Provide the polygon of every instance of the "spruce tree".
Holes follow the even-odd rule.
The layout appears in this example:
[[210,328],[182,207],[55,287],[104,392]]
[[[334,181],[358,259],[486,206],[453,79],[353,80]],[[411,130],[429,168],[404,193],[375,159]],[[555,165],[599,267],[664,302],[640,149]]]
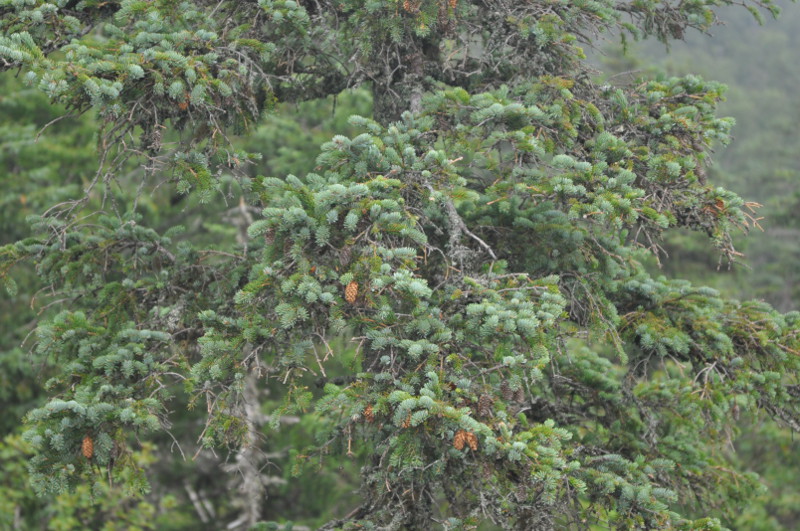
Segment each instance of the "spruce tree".
[[[226,465],[245,493],[232,527],[265,527],[282,516],[264,510],[269,452],[260,452],[291,423],[314,422],[314,437],[293,451],[294,472],[322,470],[356,458],[362,470],[358,503],[324,525],[329,529],[521,528],[718,529],[762,487],[755,475],[741,470],[730,449],[745,417],[765,415],[794,430],[800,427],[798,368],[800,313],[781,314],[763,302],[728,300],[712,289],[649,273],[644,265],[668,230],[685,228],[705,235],[724,260],[738,259],[731,235],[754,224],[744,199],[707,181],[711,148],[728,140],[733,121],[714,114],[726,87],[691,76],[601,84],[583,51],[607,34],[669,41],[717,23],[715,7],[743,3],[757,16],[778,11],[771,1],[696,0],[689,2],[404,0],[112,1],[8,1],[0,3],[0,64],[74,115],[94,114],[98,160],[78,189],[31,215],[33,236],[0,248],[0,276],[12,294],[27,264],[34,266],[54,314],[42,316],[34,332],[33,357],[50,366],[47,402],[27,413],[25,439],[36,451],[30,462],[31,485],[41,496],[92,486],[95,497],[115,484],[147,492],[140,450],[165,433],[183,440],[173,425],[183,398],[203,422],[189,429],[200,447],[182,449],[188,463],[203,450],[230,453]],[[324,143],[305,173],[258,175],[260,146],[245,137],[280,103],[318,100],[362,85],[372,90],[372,117],[351,116],[352,136],[337,135]],[[164,220],[150,208],[166,188],[170,202],[199,201],[224,241],[180,223],[180,214]],[[291,131],[278,119],[266,140]]]

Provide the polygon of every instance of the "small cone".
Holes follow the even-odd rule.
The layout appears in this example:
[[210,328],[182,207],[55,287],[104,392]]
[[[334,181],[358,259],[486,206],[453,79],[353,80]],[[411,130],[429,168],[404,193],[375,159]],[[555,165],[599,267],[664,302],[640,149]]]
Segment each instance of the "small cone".
[[493,399],[487,394],[484,394],[480,396],[478,403],[478,411],[481,416],[485,417],[489,417],[492,412]]
[[518,389],[517,389],[514,396],[514,400],[517,402],[524,402],[525,400],[525,394],[524,389],[520,388]]
[[87,435],[84,438],[82,442],[82,453],[86,459],[92,459],[94,452],[94,448],[93,441],[91,437]]
[[471,450],[476,451],[478,447],[478,441],[476,435],[472,432],[467,432],[465,438],[466,438],[466,442],[470,448]]
[[345,266],[350,263],[352,255],[352,247],[348,246],[343,248],[339,251],[339,258],[341,266]]
[[513,399],[514,395],[513,391],[511,390],[506,381],[502,381],[500,387],[501,394],[504,400],[509,401]]
[[345,298],[348,303],[353,304],[356,300],[358,293],[358,282],[352,281],[345,287]]
[[463,430],[458,430],[454,436],[453,445],[456,450],[462,450],[467,442],[467,432]]

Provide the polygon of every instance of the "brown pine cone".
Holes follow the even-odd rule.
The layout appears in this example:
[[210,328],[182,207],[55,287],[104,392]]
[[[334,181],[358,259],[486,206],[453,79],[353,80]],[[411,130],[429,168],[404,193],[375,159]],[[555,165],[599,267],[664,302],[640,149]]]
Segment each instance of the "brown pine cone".
[[341,266],[345,266],[350,263],[352,255],[352,246],[348,246],[343,248],[339,252],[339,258]]
[[476,435],[472,432],[467,432],[466,435],[466,441],[471,450],[476,451],[478,447],[478,440]]
[[511,401],[514,396],[513,392],[508,385],[506,381],[502,381],[500,385],[500,390],[502,396],[505,401]]
[[454,436],[453,445],[456,450],[462,450],[467,442],[467,432],[463,430],[458,430]]
[[81,447],[83,455],[87,459],[91,459],[94,454],[94,446],[93,441],[91,437],[87,435],[83,439]]
[[525,393],[522,387],[516,390],[515,394],[514,399],[516,402],[521,403],[525,401]]
[[479,399],[478,404],[478,414],[484,417],[489,417],[492,412],[493,399],[487,394],[482,394]]
[[353,304],[356,300],[358,293],[358,282],[352,281],[345,287],[345,298],[348,303]]

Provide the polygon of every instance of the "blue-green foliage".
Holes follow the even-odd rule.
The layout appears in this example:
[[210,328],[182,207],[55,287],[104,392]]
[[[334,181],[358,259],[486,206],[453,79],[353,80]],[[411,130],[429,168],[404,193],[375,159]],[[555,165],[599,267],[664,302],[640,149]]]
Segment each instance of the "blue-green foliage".
[[[579,44],[596,31],[619,28],[636,37],[680,38],[684,29],[710,27],[718,1],[693,1],[668,10],[656,2],[403,2],[164,2],[92,3],[0,2],[0,58],[27,71],[26,80],[78,113],[94,107],[101,123],[98,171],[84,179],[84,196],[31,218],[35,236],[0,248],[0,273],[12,293],[11,267],[28,261],[68,308],[37,323],[35,354],[58,368],[46,384],[52,399],[28,413],[26,439],[38,452],[31,460],[32,485],[42,494],[63,492],[98,473],[144,489],[133,452],[134,435],[167,430],[176,393],[198,411],[196,453],[226,448],[246,494],[240,522],[257,523],[265,491],[258,425],[280,434],[290,422],[315,435],[291,449],[296,473],[361,457],[361,505],[328,528],[431,528],[440,508],[453,526],[542,527],[607,525],[619,528],[721,529],[737,503],[759,492],[758,479],[738,469],[726,449],[738,430],[733,418],[762,413],[797,427],[798,313],[782,315],[764,303],[728,301],[715,291],[648,273],[644,265],[665,232],[679,227],[704,233],[727,258],[736,256],[730,234],[748,224],[741,197],[705,183],[711,142],[728,142],[732,122],[715,114],[725,86],[696,77],[663,77],[626,86],[596,86]],[[239,148],[231,135],[243,131],[276,100],[294,101],[330,95],[370,81],[376,120],[353,115],[349,135],[338,134],[322,145],[312,168],[246,178],[246,163],[259,157]],[[176,229],[183,212],[159,224],[138,214],[141,190],[156,191],[170,180],[176,204],[193,188],[217,222],[200,222],[183,235]],[[122,172],[133,160],[144,165],[136,180]],[[209,247],[199,227],[229,241]],[[113,193],[133,181],[136,194]],[[269,412],[258,408],[267,391]]]

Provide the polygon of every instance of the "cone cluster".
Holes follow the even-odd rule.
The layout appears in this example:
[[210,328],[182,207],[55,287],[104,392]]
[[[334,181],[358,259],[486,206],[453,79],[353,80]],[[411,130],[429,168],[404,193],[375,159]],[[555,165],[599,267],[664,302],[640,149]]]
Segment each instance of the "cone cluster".
[[468,432],[465,430],[458,430],[454,436],[453,445],[457,450],[461,450],[467,445],[471,450],[475,451],[478,447],[478,443],[477,436],[472,432]]

